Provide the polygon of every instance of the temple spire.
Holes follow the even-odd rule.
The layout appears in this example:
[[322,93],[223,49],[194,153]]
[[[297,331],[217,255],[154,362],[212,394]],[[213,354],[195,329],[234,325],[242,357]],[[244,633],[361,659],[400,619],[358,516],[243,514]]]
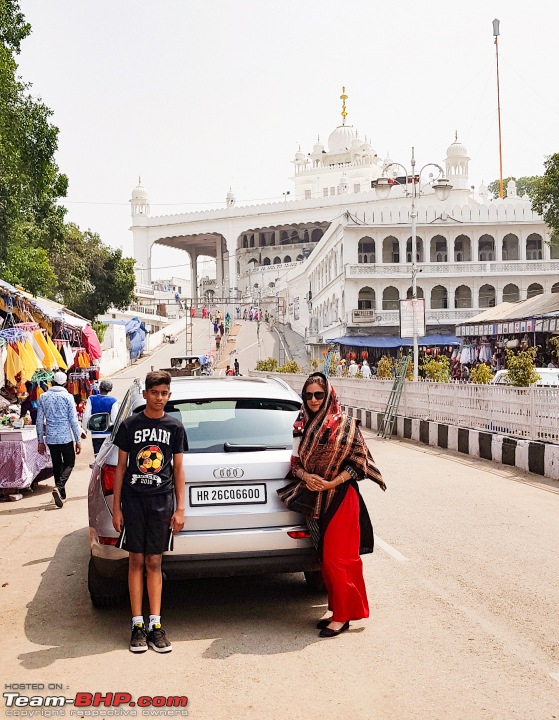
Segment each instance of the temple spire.
[[346,106],[346,102],[345,102],[348,97],[348,96],[345,91],[345,86],[343,86],[342,89],[342,94],[339,99],[342,99],[342,111],[341,113],[343,120],[342,124],[345,125],[345,123],[347,115]]

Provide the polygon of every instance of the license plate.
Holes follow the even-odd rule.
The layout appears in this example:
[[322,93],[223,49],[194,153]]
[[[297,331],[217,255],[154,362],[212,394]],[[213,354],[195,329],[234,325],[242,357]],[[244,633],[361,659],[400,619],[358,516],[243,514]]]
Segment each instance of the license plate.
[[189,488],[189,492],[190,506],[233,505],[258,504],[265,504],[267,499],[266,486],[263,482],[262,484],[227,485],[196,486]]

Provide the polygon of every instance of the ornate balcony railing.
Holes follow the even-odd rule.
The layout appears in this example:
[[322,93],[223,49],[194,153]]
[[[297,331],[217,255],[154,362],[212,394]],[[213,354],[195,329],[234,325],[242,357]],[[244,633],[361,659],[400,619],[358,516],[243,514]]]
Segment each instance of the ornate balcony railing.
[[[348,326],[368,327],[373,326],[393,326],[399,324],[399,312],[387,310],[378,311],[374,310],[353,310],[349,313]],[[452,324],[463,322],[481,311],[480,309],[426,309],[426,322],[428,325],[443,324]]]
[[[437,275],[469,275],[492,274],[545,273],[557,273],[559,269],[559,260],[533,261],[513,261],[499,262],[493,261],[481,262],[453,262],[431,263],[418,263],[417,269],[421,271],[422,276]],[[412,268],[411,263],[395,264],[383,264],[361,263],[347,266],[346,278],[355,278],[377,276],[391,277],[398,276],[411,276]]]

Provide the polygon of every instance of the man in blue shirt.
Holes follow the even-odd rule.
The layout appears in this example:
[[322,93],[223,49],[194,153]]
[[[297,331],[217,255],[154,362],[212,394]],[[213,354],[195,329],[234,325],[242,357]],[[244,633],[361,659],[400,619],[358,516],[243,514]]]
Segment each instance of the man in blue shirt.
[[[117,399],[109,394],[113,387],[111,380],[103,379],[99,385],[99,394],[90,396],[87,401],[82,420],[82,427],[85,433],[87,433],[89,421],[92,415],[99,413],[105,413],[109,414],[109,426],[113,426],[117,416],[119,407]],[[92,440],[94,455],[97,455],[104,441],[108,434],[107,432],[99,433],[92,431]]]
[[[52,387],[40,397],[38,404],[36,425],[38,441],[38,452],[44,454],[48,445],[52,461],[55,483],[55,488],[52,493],[54,501],[57,507],[62,508],[66,498],[66,492],[65,487],[75,463],[75,455],[81,452],[80,434],[75,403],[73,398],[65,389],[67,378],[65,373],[59,371],[54,374]],[[74,449],[74,440],[76,444]]]

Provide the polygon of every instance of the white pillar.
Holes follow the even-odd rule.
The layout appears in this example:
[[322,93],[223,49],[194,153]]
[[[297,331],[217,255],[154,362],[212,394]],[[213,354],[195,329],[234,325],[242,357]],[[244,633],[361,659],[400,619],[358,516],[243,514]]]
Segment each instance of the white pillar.
[[223,276],[223,269],[222,246],[222,237],[218,236],[216,239],[216,286],[220,286],[219,292],[216,287],[216,295],[220,298],[223,294],[222,288],[224,279]]
[[235,300],[237,292],[237,265],[236,242],[236,236],[226,238],[226,244],[228,253],[228,257],[229,265],[228,263],[229,275],[229,297]]
[[133,233],[133,247],[134,257],[137,262],[145,268],[145,279],[148,284],[151,283],[151,251],[153,243],[148,240],[148,228],[146,227],[134,225],[132,229]]
[[196,250],[192,250],[190,253],[191,265],[191,297],[193,302],[197,303],[198,299],[197,272],[197,261],[198,255]]

